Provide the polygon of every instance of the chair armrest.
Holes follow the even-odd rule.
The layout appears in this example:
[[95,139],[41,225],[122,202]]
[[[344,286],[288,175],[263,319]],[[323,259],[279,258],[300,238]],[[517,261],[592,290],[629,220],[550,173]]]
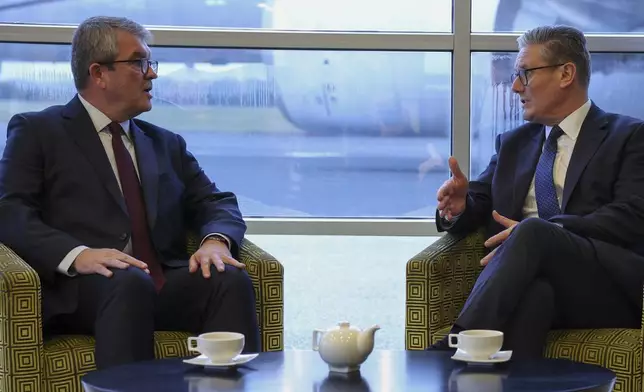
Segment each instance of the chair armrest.
[[41,302],[41,285],[37,272],[5,245],[0,244],[0,391],[36,391],[44,389],[43,369],[44,357],[42,327]]
[[[644,361],[644,308],[643,306],[642,312],[640,330],[640,343],[641,341],[643,346],[643,350],[642,352],[643,356],[642,360]],[[644,296],[643,298],[643,305],[644,303]],[[644,380],[643,378],[643,382],[644,384]]]
[[485,237],[482,230],[466,235],[446,234],[407,262],[406,275],[406,332],[405,336],[406,350],[423,350],[433,343],[432,338],[440,329],[451,326],[456,319],[466,300],[481,270],[480,260],[485,256],[486,250],[484,246]]
[[262,351],[282,351],[284,346],[284,323],[283,319],[284,303],[284,268],[274,257],[260,248],[249,240],[244,237],[240,252],[240,261],[246,265],[246,269],[252,281],[255,293],[256,303],[256,308],[262,343]]

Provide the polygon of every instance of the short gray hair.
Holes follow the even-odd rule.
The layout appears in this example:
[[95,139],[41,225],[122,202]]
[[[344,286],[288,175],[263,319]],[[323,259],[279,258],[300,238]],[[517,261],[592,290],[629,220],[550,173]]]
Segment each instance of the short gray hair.
[[540,26],[527,31],[517,39],[519,50],[529,45],[543,45],[542,55],[544,59],[554,65],[560,63],[571,62],[575,64],[579,82],[582,86],[587,88],[590,82],[591,68],[591,61],[589,52],[586,46],[586,39],[582,31],[569,26],[559,25],[553,26]]
[[146,43],[150,43],[152,39],[152,34],[141,25],[127,18],[119,17],[95,16],[87,19],[81,23],[75,32],[72,41],[71,66],[73,76],[76,88],[80,91],[86,87],[89,79],[89,66],[93,63],[114,61],[118,55],[118,50],[117,35],[118,31],[124,31],[132,34]]

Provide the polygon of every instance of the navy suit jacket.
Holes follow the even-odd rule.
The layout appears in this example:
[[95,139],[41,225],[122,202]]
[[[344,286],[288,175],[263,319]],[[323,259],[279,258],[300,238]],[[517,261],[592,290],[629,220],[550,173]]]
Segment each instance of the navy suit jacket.
[[[630,298],[642,309],[642,286],[644,279],[644,236],[644,123],[640,120],[618,114],[606,113],[593,104],[582,126],[574,148],[564,182],[561,213],[549,220],[560,224],[567,230],[590,240],[595,248],[598,259],[612,276],[629,292]],[[439,231],[458,233],[467,233],[486,226],[488,236],[492,236],[505,228],[492,219],[492,210],[516,221],[523,221],[523,207],[545,139],[544,125],[530,123],[499,135],[496,140],[496,152],[485,171],[475,180],[470,182],[465,211],[451,227],[445,226],[437,213],[436,220]]]
[[[131,229],[124,199],[98,134],[87,112],[78,98],[74,97],[67,105],[50,107],[40,112],[18,114],[12,117],[8,125],[6,145],[0,166],[0,241],[12,249],[36,270],[42,282],[45,319],[55,314],[74,311],[76,305],[77,291],[76,279],[57,273],[57,266],[72,248],[83,245],[93,248],[124,249],[130,237]],[[246,228],[233,193],[219,191],[206,175],[194,157],[187,151],[184,139],[180,136],[144,121],[133,119],[130,128],[137,159],[152,240],[162,263],[171,266],[186,266],[189,258],[186,248],[186,232],[191,231],[201,238],[210,233],[222,233],[232,240],[232,256],[237,256]]]

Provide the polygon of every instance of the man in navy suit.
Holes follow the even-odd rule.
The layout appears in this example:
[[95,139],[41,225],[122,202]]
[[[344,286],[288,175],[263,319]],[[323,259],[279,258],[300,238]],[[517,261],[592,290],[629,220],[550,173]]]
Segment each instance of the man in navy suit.
[[[520,37],[512,88],[520,97],[526,124],[498,136],[496,140],[496,152],[485,171],[474,181],[468,181],[453,157],[448,161],[453,175],[438,191],[437,223],[439,230],[454,233],[467,233],[485,226],[490,237],[485,244],[492,251],[480,261],[485,266],[452,329],[452,334],[467,329],[493,329],[505,331],[505,347],[514,350],[514,357],[541,357],[548,331],[555,328],[639,328],[642,309],[642,286],[644,282],[644,190],[644,125],[641,120],[602,111],[587,98],[591,65],[584,35],[579,30],[564,26],[548,26],[531,29]],[[438,349],[447,347],[445,339],[432,347]]]
[[[99,368],[154,358],[153,330],[177,330],[193,332],[232,331],[245,334],[245,352],[259,351],[260,345],[252,284],[242,264],[236,260],[246,228],[234,194],[218,190],[188,151],[183,137],[134,117],[151,109],[152,82],[157,76],[158,63],[150,59],[150,33],[139,24],[125,18],[95,17],[84,21],[78,28],[72,40],[72,70],[78,94],[67,105],[50,107],[40,112],[17,114],[9,121],[6,147],[0,165],[0,241],[10,247],[36,270],[42,282],[44,323],[48,332],[93,334],[96,339],[96,363]],[[200,247],[192,256],[186,253],[186,234],[190,231],[197,235]]]

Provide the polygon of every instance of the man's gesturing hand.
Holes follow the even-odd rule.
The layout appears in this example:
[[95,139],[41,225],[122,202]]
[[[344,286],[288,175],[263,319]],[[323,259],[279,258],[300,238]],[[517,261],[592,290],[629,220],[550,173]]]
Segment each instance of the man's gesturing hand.
[[463,173],[460,168],[457,161],[454,157],[450,157],[448,161],[449,167],[452,173],[452,177],[445,182],[439,189],[437,193],[438,207],[440,217],[451,220],[453,216],[459,215],[465,210],[467,193],[469,185],[467,177]]

